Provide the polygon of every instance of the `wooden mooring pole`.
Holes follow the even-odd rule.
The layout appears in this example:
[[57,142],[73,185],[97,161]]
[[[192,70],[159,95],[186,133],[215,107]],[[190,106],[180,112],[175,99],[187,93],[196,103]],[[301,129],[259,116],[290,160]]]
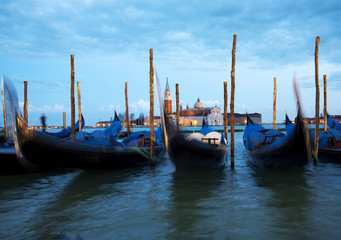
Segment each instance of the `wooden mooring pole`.
[[151,47],[150,52],[150,77],[149,81],[150,89],[150,146],[151,166],[154,167],[155,167],[155,143],[154,124],[154,86],[153,79],[154,75],[153,60],[153,50]]
[[27,103],[28,105],[27,98],[27,81],[24,81],[24,118],[26,122],[27,126],[28,124],[28,118],[27,105],[28,107]]
[[179,110],[180,112],[179,105],[179,85],[177,82],[176,87],[176,116],[177,132],[181,131],[180,130],[179,119]]
[[[316,37],[315,56],[315,75],[316,93],[315,112],[315,132],[314,151],[317,158],[318,156],[318,150],[319,132],[319,121],[320,123],[319,116],[319,105],[320,91],[319,78],[318,59],[318,54],[319,44],[320,36]],[[317,165],[317,161],[314,157],[314,165]]]
[[130,123],[129,114],[128,99],[128,84],[129,83],[125,82],[125,94],[126,110],[126,116],[127,132],[128,137],[130,134]]
[[66,129],[66,112],[63,112],[63,129]]
[[74,87],[74,67],[74,55],[71,55],[71,139],[73,143],[75,140],[75,104]]
[[236,48],[237,34],[234,34],[233,39],[232,59],[231,79],[231,97],[230,110],[230,114],[231,138],[231,167],[233,170],[234,166],[234,108],[235,88],[235,56]]
[[227,141],[228,137],[227,136],[227,128],[228,124],[227,113],[228,100],[227,87],[227,81],[225,81],[224,84],[224,137]]
[[2,90],[2,96],[3,106],[3,110],[4,126],[4,140],[6,143],[8,139],[7,138],[7,120],[6,111],[6,107],[4,95],[4,90]]
[[273,129],[276,130],[276,102],[277,86],[276,77],[274,77],[274,85],[273,100]]
[[78,100],[78,110],[79,126],[79,132],[81,132],[82,128],[82,119],[81,104],[81,97],[80,88],[80,84],[81,83],[77,82],[77,86]]
[[328,130],[327,129],[327,76],[325,75],[323,76],[324,80],[324,131]]

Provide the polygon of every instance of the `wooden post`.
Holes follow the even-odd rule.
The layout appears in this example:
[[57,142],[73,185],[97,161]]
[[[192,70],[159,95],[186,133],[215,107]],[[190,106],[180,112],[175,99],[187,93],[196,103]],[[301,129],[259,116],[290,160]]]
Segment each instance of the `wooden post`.
[[2,90],[2,94],[3,108],[4,125],[4,140],[6,143],[8,139],[7,138],[7,122],[6,109],[4,95],[4,90]]
[[27,81],[24,81],[24,118],[26,122],[27,126],[28,124],[28,120],[27,105]]
[[[315,57],[315,75],[316,91],[316,95],[315,114],[315,136],[314,147],[315,145],[314,151],[316,156],[318,157],[318,149],[319,131],[319,103],[320,87],[319,82],[318,56],[319,43],[320,37],[318,37],[320,36],[316,37]],[[314,165],[317,165],[317,162],[315,158],[314,159]]]
[[227,112],[228,100],[227,87],[227,83],[225,80],[224,85],[224,137],[225,137],[227,141],[228,137],[227,139],[227,124],[228,126],[227,117]]
[[277,88],[276,77],[274,77],[274,85],[273,100],[273,129],[276,130],[276,98]]
[[63,112],[63,129],[66,129],[66,112]]
[[77,131],[81,132],[82,128],[82,120],[81,105],[81,99],[80,88],[80,84],[81,83],[77,82],[77,86],[78,98],[78,109],[79,125],[79,130]]
[[231,79],[231,96],[230,111],[230,115],[231,137],[231,167],[233,170],[234,166],[234,107],[235,87],[235,58],[236,46],[237,34],[234,34],[233,43],[232,56],[232,60]]
[[74,55],[71,55],[71,138],[73,143],[75,140],[75,105],[74,88]]
[[327,76],[325,75],[323,76],[324,80],[324,131],[328,130],[327,129]]
[[179,111],[180,113],[179,104],[179,84],[176,84],[176,116],[177,132],[181,131],[180,130],[179,119]]
[[154,89],[153,78],[154,74],[153,63],[153,49],[150,49],[150,92],[150,135],[151,139],[150,144],[150,148],[151,164],[153,168],[155,165],[155,143],[154,124]]
[[128,89],[127,82],[125,82],[125,94],[126,110],[126,116],[127,132],[128,137],[130,134],[130,125],[129,114],[128,99]]

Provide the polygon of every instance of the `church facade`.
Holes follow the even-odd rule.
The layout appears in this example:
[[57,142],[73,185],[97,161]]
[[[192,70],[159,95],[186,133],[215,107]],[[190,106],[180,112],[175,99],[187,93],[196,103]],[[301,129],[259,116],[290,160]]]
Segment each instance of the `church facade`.
[[[196,104],[195,102],[193,108],[189,108],[188,103],[185,110],[180,104],[179,118],[179,122],[180,126],[191,126],[202,125],[204,120],[209,125],[213,126],[218,125],[223,125],[223,115],[221,114],[221,110],[218,106],[210,107],[205,107],[198,97]],[[167,115],[171,118],[172,123],[176,125],[176,112],[172,112],[172,101],[170,87],[167,78],[166,87],[164,93],[164,101],[165,111]]]
[[[193,126],[202,125],[205,120],[207,125],[214,126],[220,126],[224,124],[224,120],[223,113],[221,113],[221,108],[216,105],[212,107],[204,107],[203,103],[200,101],[199,97],[191,109],[188,104],[184,110],[181,104],[180,106],[179,117],[179,126]],[[166,88],[164,94],[164,100],[165,110],[169,118],[171,119],[172,125],[176,125],[176,112],[172,112],[172,101],[170,88],[168,82],[167,78]],[[235,113],[235,117],[234,119],[235,125],[246,125],[246,114],[241,114]],[[261,114],[257,113],[249,114],[255,123],[261,124],[262,120],[261,119]],[[228,125],[230,122],[230,115],[228,112]]]
[[[204,107],[203,103],[200,100],[198,97],[197,101],[192,108],[189,108],[188,103],[185,110],[184,110],[180,104],[179,118],[179,122],[180,126],[191,126],[202,125],[203,121],[206,121],[206,124],[213,126],[219,125],[223,125],[223,117],[221,113],[221,109],[217,106],[211,107]],[[176,121],[176,113],[172,113],[174,114],[171,114],[172,120],[172,122]]]

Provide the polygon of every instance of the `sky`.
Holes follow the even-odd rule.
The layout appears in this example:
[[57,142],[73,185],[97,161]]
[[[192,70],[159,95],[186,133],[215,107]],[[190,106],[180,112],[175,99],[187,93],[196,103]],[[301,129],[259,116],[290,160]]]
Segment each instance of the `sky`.
[[[272,123],[274,76],[277,80],[277,122],[284,121],[286,111],[291,119],[295,118],[297,109],[293,86],[293,75],[297,76],[303,110],[305,117],[315,117],[315,38],[320,35],[319,50],[320,113],[323,111],[323,75],[327,75],[328,109],[329,114],[341,114],[340,98],[341,94],[341,3],[337,0],[290,0],[284,1],[266,0],[222,1],[186,0],[143,1],[135,0],[62,0],[56,1],[34,0],[2,0],[0,8],[0,73],[6,75],[16,87],[21,109],[24,101],[24,81],[28,81],[28,125],[40,125],[39,118],[43,112],[47,117],[47,125],[62,125],[64,111],[69,126],[71,105],[70,98],[70,55],[74,54],[75,70],[75,81],[80,83],[82,111],[87,126],[112,118],[115,110],[119,113],[125,113],[125,82],[128,82],[128,94],[129,112],[138,117],[140,113],[149,114],[149,48],[153,49],[153,62],[164,90],[167,77],[172,92],[173,108],[175,112],[175,84],[179,83],[180,103],[185,107],[188,103],[191,108],[198,98],[208,107],[217,105],[223,110],[223,82],[227,81],[230,105],[231,87],[231,70],[233,35],[237,33],[235,75],[235,113],[261,113],[263,123]],[[155,115],[160,114],[155,93]],[[76,94],[76,117],[77,113],[77,98]]]

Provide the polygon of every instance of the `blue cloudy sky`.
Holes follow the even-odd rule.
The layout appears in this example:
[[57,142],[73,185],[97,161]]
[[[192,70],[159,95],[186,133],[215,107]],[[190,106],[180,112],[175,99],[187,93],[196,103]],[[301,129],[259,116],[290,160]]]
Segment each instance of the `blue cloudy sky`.
[[[315,80],[314,57],[316,36],[320,36],[319,61],[320,82],[323,87],[323,75],[326,74],[328,79],[328,111],[332,114],[341,114],[340,100],[341,92],[341,3],[336,0],[291,0],[285,1],[263,0],[224,1],[216,0],[211,1],[195,0],[181,1],[97,0],[64,0],[56,1],[34,0],[2,0],[0,8],[0,72],[9,77],[15,84],[21,104],[24,98],[24,80],[28,81],[29,125],[39,124],[39,117],[43,111],[47,116],[47,124],[62,125],[62,112],[70,113],[70,54],[75,54],[75,80],[79,82],[81,87],[82,109],[87,125],[91,125],[100,120],[109,120],[113,115],[115,109],[119,112],[125,112],[124,83],[128,81],[129,111],[137,116],[141,113],[149,114],[149,49],[154,48],[154,64],[164,89],[167,77],[175,100],[175,83],[180,84],[180,102],[192,106],[199,96],[205,106],[212,106],[216,104],[223,109],[223,82],[227,80],[230,97],[231,82],[230,77],[233,34],[237,34],[235,112],[258,112],[263,114],[263,122],[272,122],[273,78],[277,77],[277,119],[282,122],[286,110],[291,118],[295,118],[296,108],[292,81],[295,71],[298,79],[305,116],[314,117],[315,99]],[[68,125],[71,117],[67,113]]]

